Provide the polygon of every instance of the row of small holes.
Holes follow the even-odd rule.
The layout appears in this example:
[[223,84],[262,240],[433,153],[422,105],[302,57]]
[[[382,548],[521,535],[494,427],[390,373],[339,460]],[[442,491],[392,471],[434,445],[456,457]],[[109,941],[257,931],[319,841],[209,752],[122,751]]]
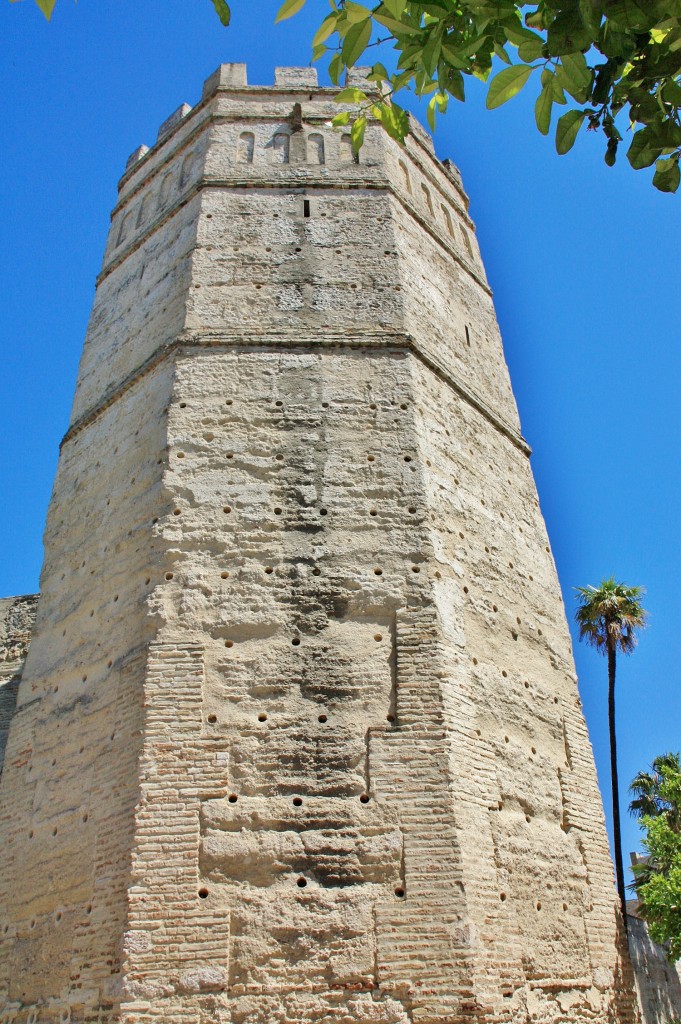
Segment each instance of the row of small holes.
[[[395,399],[388,400],[390,406],[399,406],[400,410],[405,411],[410,407],[406,402],[398,403]],[[282,409],[284,405],[283,400],[275,400],[273,404],[275,408]],[[368,405],[370,410],[377,411],[379,408],[377,402],[373,402]],[[321,401],[321,407],[325,409],[330,408],[331,403],[328,401]],[[179,402],[179,409],[185,409],[189,407],[188,402]],[[224,404],[231,407],[234,403],[232,399],[226,399]],[[213,440],[214,436],[208,437],[204,434],[206,440]],[[207,420],[203,420],[204,423],[210,422]]]
[[[292,799],[293,806],[299,807],[303,805],[303,799],[297,796]],[[368,803],[370,800],[369,794],[362,794],[359,798],[360,802],[364,804]],[[233,804],[238,803],[238,795],[233,793],[228,798],[229,802]]]
[[[296,879],[296,885],[300,888],[305,888],[308,883],[307,879],[301,876]],[[206,899],[209,894],[209,889],[203,887],[198,890],[198,895],[200,899]],[[401,887],[396,887],[394,891],[397,898],[401,899],[405,897],[405,890]]]
[[[234,645],[234,641],[230,639],[224,640],[224,646],[230,650]],[[301,642],[301,638],[297,637],[291,638],[291,644],[294,646],[300,646]],[[374,634],[374,640],[379,643],[383,638],[382,634]],[[381,574],[382,570],[373,570],[379,574]],[[417,572],[419,571],[417,567],[414,567]]]
[[[500,893],[500,898],[501,902],[505,902],[507,898],[506,892]],[[542,907],[541,901],[537,901],[535,905],[537,911],[540,912]],[[563,911],[567,912],[568,908],[568,904],[563,902],[562,907]]]
[[[218,718],[214,712],[207,715],[207,722],[212,725],[217,724]],[[322,713],[318,715],[318,722],[324,724],[328,722],[328,716]],[[262,723],[268,721],[268,715],[264,713],[260,713],[258,716],[258,721]],[[395,716],[391,714],[387,714],[387,721],[391,723],[395,723]],[[87,821],[87,815],[85,815],[83,821]]]
[[[283,514],[283,509],[277,505],[273,510],[275,515],[279,515]],[[407,510],[409,514],[413,515],[417,513],[417,508],[414,506],[409,506]],[[223,506],[223,513],[230,514],[233,510],[231,506]],[[321,508],[318,513],[322,516],[326,516],[329,511],[325,508]],[[180,516],[182,512],[181,508],[177,508],[172,512],[176,516]],[[377,510],[372,508],[368,511],[371,516],[377,516]],[[115,595],[114,601],[118,601],[118,595]],[[404,461],[411,461],[409,458]]]
[[[235,453],[231,451],[224,453],[226,459],[230,460],[234,458]],[[187,454],[183,451],[178,451],[175,456],[179,459],[184,459]],[[204,435],[204,439],[207,441],[213,441],[215,435],[209,433]],[[277,453],[274,457],[276,461],[283,461],[285,456],[281,453]],[[367,461],[371,463],[376,461],[376,456],[370,453],[367,457]],[[407,463],[411,463],[412,459],[411,455],[405,455],[403,460]],[[406,406],[402,406],[402,408],[406,408]]]

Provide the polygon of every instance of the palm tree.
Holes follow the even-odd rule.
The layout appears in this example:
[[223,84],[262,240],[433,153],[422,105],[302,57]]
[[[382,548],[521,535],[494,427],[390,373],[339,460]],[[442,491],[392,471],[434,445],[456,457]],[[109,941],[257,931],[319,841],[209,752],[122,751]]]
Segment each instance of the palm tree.
[[677,806],[665,798],[661,791],[664,780],[664,770],[681,776],[681,754],[670,752],[654,758],[650,772],[639,772],[633,780],[629,788],[630,795],[634,798],[630,801],[629,810],[632,815],[639,819],[643,816],[656,817],[664,813],[672,830],[677,833],[681,833],[681,805]]
[[625,930],[627,929],[626,896],[622,855],[615,719],[615,685],[617,652],[630,655],[637,642],[636,631],[645,626],[647,614],[641,603],[641,597],[645,592],[642,587],[630,587],[623,583],[618,583],[611,577],[596,587],[591,586],[575,588],[580,606],[575,614],[581,638],[608,657],[608,705],[613,814],[613,832],[617,888],[621,905]]

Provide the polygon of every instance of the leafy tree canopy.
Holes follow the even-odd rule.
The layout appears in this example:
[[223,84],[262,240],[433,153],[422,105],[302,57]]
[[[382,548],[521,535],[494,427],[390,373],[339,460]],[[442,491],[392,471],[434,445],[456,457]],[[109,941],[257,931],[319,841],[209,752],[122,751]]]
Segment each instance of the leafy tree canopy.
[[670,962],[681,960],[681,760],[678,753],[662,755],[653,762],[652,773],[639,773],[632,783],[631,792],[636,796],[629,809],[639,817],[639,824],[646,834],[642,842],[648,856],[639,864],[634,867],[636,891],[640,901],[639,913],[646,919],[652,940],[666,947]]
[[[430,96],[427,113],[433,129],[436,113],[445,113],[450,97],[464,101],[466,78],[472,76],[488,82],[487,107],[496,108],[517,94],[531,78],[539,88],[534,110],[538,130],[546,136],[551,130],[554,107],[565,108],[555,122],[555,144],[559,155],[570,151],[582,127],[604,133],[606,164],[614,165],[621,142],[626,144],[628,161],[635,170],[655,165],[653,184],[662,191],[675,192],[680,184],[681,130],[681,0],[536,0],[530,3],[494,0],[383,0],[371,7],[351,0],[328,0],[331,8],[312,40],[312,60],[328,59],[331,78],[338,85],[344,70],[360,63],[370,48],[392,42],[397,58],[394,72],[379,62],[372,65],[369,90],[344,90],[343,99],[359,106],[354,115],[345,112],[336,119],[338,124],[353,122],[353,143],[360,147],[368,115],[377,118],[391,135],[402,142],[408,132],[408,118],[393,96],[408,87],[419,96]],[[277,21],[301,11],[307,0],[284,0]],[[226,0],[210,0],[224,26],[229,24],[231,10]],[[34,0],[48,19],[57,0]],[[494,59],[506,66],[492,74]]]

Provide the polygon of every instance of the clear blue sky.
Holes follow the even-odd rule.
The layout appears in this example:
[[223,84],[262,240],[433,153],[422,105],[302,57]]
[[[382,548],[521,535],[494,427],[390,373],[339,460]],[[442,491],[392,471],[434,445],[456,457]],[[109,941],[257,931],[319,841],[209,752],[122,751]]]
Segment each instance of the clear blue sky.
[[[624,785],[659,752],[681,749],[679,682],[681,546],[679,542],[681,313],[678,256],[681,199],[654,192],[648,172],[631,172],[624,157],[614,170],[604,167],[601,138],[584,133],[569,156],[557,158],[552,143],[535,132],[532,111],[535,88],[495,112],[484,111],[483,88],[471,81],[467,105],[452,103],[436,134],[436,151],[461,167],[495,300],[524,430],[534,449],[533,467],[568,610],[574,606],[573,587],[610,576],[647,586],[650,626],[633,658],[620,660],[618,683],[621,781]],[[250,83],[271,83],[275,64],[307,64],[312,27],[328,10],[325,0],[309,0],[304,14],[276,28],[273,22],[279,0],[233,0],[233,26],[223,30],[208,0],[59,0],[49,27],[31,0],[15,4],[0,0],[0,94],[2,98],[0,221],[0,421],[0,596],[36,591],[42,557],[41,538],[61,438],[67,425],[77,365],[119,177],[129,154],[141,143],[152,144],[159,124],[182,102],[197,103],[203,81],[220,62],[247,62]],[[606,714],[606,664],[597,654],[576,644],[577,667],[608,818],[610,798]],[[638,844],[638,830],[625,815],[625,855]]]

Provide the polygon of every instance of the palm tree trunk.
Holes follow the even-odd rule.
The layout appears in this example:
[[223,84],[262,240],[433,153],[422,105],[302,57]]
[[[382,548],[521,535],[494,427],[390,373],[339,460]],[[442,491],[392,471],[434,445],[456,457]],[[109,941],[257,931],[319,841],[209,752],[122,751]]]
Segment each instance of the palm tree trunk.
[[609,683],[608,696],[609,729],[613,816],[613,834],[617,889],[621,905],[625,932],[628,933],[628,929],[626,909],[626,895],[622,854],[619,793],[617,763],[616,729],[615,722],[615,693],[616,653],[614,645],[608,644],[608,679]]

